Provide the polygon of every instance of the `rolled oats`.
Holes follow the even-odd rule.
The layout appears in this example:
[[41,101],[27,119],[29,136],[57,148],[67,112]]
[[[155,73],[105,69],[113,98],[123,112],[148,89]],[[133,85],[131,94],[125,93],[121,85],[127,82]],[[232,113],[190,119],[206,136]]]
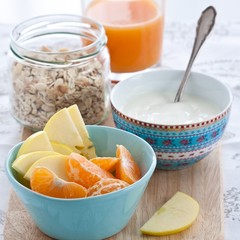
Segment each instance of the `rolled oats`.
[[[70,67],[62,69],[58,69],[54,68],[48,69],[37,66],[32,66],[19,62],[14,62],[12,65],[12,94],[11,98],[12,110],[15,117],[27,126],[37,130],[43,128],[49,118],[57,111],[73,104],[77,104],[80,110],[86,124],[95,124],[101,122],[106,112],[108,90],[105,85],[105,77],[104,68],[101,64],[101,62],[95,59],[89,66],[79,67]],[[44,50],[46,51],[50,51],[45,45]]]
[[81,112],[83,118],[86,124],[97,124],[103,120],[108,110],[109,100],[109,87],[108,78],[110,65],[109,60],[109,55],[106,45],[106,38],[103,26],[85,17],[70,15],[49,15],[31,19],[19,24],[13,29],[10,40],[9,59],[11,87],[10,97],[13,116],[22,124],[35,130],[42,129],[50,117],[57,111],[73,104],[77,104]]

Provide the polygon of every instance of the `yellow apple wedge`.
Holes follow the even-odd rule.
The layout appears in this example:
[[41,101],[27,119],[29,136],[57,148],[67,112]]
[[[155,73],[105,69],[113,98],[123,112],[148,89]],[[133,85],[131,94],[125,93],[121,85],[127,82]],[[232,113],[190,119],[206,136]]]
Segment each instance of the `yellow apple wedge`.
[[17,155],[17,158],[23,154],[24,154],[36,151],[53,151],[53,149],[50,142],[48,137],[45,131],[40,131],[38,132],[37,132],[28,137],[23,143],[20,148]]
[[48,121],[44,128],[44,130],[47,134],[50,140],[51,141],[61,143],[67,145],[71,147],[75,147],[80,149],[84,147],[83,141],[73,121],[72,120],[70,115],[66,108],[63,108],[52,116]]
[[12,166],[17,172],[23,176],[24,175],[25,175],[27,171],[31,166],[33,164],[38,160],[41,158],[52,155],[59,155],[59,153],[52,151],[34,151],[36,152],[32,152],[25,154],[23,154],[16,159],[13,163]]
[[182,231],[190,227],[197,217],[199,213],[199,206],[198,202],[187,194],[180,192],[178,192],[168,201],[139,229],[143,234],[154,235],[165,235],[174,234]]
[[51,145],[52,145],[54,151],[64,155],[68,155],[72,153],[73,152],[79,152],[78,150],[65,144],[57,142],[51,141]]
[[31,176],[33,172],[36,167],[45,167],[52,171],[53,172],[60,178],[64,179],[65,181],[69,181],[67,176],[65,168],[67,156],[63,155],[53,155],[45,157],[44,157],[36,161],[28,170],[24,176],[24,179],[29,180],[30,180]]
[[85,156],[85,157],[89,159],[94,158],[96,157],[96,153],[94,145],[90,138],[86,127],[84,121],[78,108],[76,104],[73,105],[67,108],[68,111],[78,131],[82,138],[84,146],[85,147],[81,149],[81,154]]

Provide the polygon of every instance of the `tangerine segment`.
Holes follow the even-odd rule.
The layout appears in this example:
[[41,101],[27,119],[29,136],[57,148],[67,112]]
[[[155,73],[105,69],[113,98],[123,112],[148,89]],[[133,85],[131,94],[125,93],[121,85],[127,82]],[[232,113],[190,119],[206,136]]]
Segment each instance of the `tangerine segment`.
[[115,157],[98,157],[90,159],[90,161],[97,165],[101,168],[109,172],[114,172],[116,168],[116,164],[120,161],[120,159]]
[[47,196],[58,198],[82,198],[86,197],[87,193],[87,189],[84,187],[76,183],[72,182],[68,182],[60,178],[54,173],[52,171],[45,167],[37,167],[33,172],[30,179],[30,185],[32,190]]
[[119,190],[128,186],[129,186],[129,184],[123,181],[118,179],[106,178],[104,179],[102,179],[94,184],[93,186],[88,189],[87,197],[88,196],[95,196],[109,193],[115,191]]
[[129,151],[122,145],[117,145],[116,156],[117,157],[121,159],[117,164],[116,167],[116,177],[130,184],[131,184],[137,181],[141,178],[141,173],[140,169]]
[[71,153],[68,157],[66,163],[66,170],[69,180],[80,184],[85,187],[88,188],[92,186],[97,182],[103,178],[115,178],[112,174],[93,163],[83,156],[76,153]]

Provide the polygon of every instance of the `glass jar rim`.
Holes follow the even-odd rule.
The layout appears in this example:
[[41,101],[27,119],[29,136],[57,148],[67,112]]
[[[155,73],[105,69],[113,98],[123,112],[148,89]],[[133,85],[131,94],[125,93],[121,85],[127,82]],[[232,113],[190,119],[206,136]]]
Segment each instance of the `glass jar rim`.
[[[70,65],[77,62],[81,61],[83,59],[90,58],[98,54],[107,43],[107,39],[104,28],[101,24],[87,17],[82,16],[78,15],[64,14],[52,14],[48,15],[44,15],[35,17],[24,21],[15,26],[12,31],[10,35],[10,49],[18,58],[26,60],[30,62],[36,63],[49,64],[57,64]],[[45,35],[54,34],[54,30],[56,33],[81,35],[92,40],[93,41],[89,44],[80,48],[63,52],[55,51],[50,52],[46,52],[29,48],[21,45],[25,41]],[[61,56],[64,61],[46,61],[46,54],[51,55],[53,59],[55,56]]]

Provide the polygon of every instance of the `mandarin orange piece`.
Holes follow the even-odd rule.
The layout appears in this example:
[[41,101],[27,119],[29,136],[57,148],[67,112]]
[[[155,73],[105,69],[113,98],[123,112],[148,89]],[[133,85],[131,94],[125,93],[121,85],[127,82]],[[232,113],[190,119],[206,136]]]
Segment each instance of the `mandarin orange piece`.
[[116,177],[130,184],[131,184],[137,181],[141,178],[141,172],[137,164],[129,151],[122,145],[117,145],[116,156],[116,157],[120,158],[120,161],[117,163],[116,168]]
[[30,185],[32,190],[47,196],[58,198],[82,198],[86,197],[87,193],[87,189],[84,187],[76,183],[72,182],[68,182],[60,178],[54,173],[50,170],[45,167],[37,167],[33,172],[30,179]]
[[91,187],[92,186],[97,182],[103,178],[114,178],[114,176],[109,172],[101,168],[95,164],[93,163],[83,156],[76,153],[71,153],[68,157],[66,163],[66,171],[70,181],[72,181],[78,183],[87,188]]
[[97,165],[101,168],[107,171],[112,173],[113,172],[114,172],[116,168],[116,164],[120,161],[120,159],[115,157],[98,157],[90,159],[90,161]]
[[129,184],[123,181],[118,179],[106,178],[104,179],[102,179],[94,184],[93,186],[88,189],[87,197],[88,196],[95,196],[109,193],[115,191],[119,190],[128,186],[129,186]]

